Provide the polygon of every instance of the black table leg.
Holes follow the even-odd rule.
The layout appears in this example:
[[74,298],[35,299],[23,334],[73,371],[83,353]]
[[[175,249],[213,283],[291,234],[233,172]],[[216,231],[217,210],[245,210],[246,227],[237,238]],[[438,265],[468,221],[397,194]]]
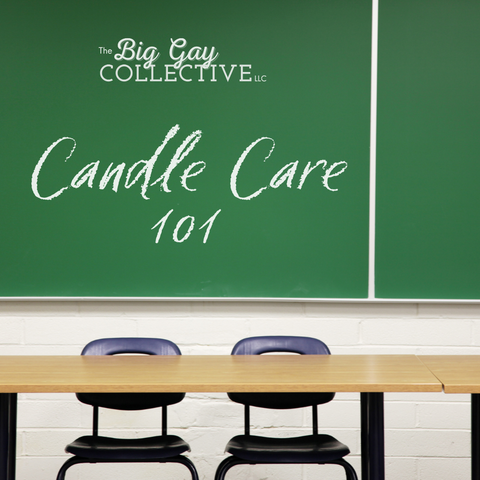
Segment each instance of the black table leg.
[[384,393],[361,393],[361,443],[362,465],[362,480],[385,480],[385,474],[384,419]]
[[16,441],[17,398],[17,393],[0,393],[0,480],[15,480]]
[[480,480],[480,394],[472,394],[471,397],[471,470],[472,468],[471,475],[472,480]]

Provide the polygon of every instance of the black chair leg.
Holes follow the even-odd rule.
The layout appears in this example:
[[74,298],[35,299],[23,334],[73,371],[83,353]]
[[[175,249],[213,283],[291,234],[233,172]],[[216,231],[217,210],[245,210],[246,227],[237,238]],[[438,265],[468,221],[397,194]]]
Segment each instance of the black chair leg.
[[[215,480],[224,480],[228,470],[234,466],[239,465],[243,465],[247,464],[254,465],[254,463],[239,459],[233,456],[231,456],[224,459],[217,468],[215,475]],[[336,464],[343,467],[345,471],[346,475],[346,480],[358,480],[356,472],[352,466],[348,462],[343,459],[340,459],[336,461],[327,462],[330,464]]]
[[246,465],[244,464],[254,465],[255,463],[250,462],[231,456],[224,459],[217,468],[215,475],[215,480],[224,480],[226,474],[228,470],[234,466],[239,465]]
[[354,469],[348,462],[343,459],[340,459],[336,461],[328,462],[331,463],[336,464],[341,466],[345,469],[346,475],[346,479],[349,480],[358,480],[357,474],[356,473]]
[[[58,473],[56,480],[65,480],[65,476],[67,469],[76,464],[85,463],[138,463],[134,461],[123,462],[121,461],[105,461],[99,460],[95,461],[91,459],[80,457],[74,457],[76,456],[70,458],[63,464]],[[140,463],[144,463],[148,462],[155,463],[178,463],[183,465],[189,470],[191,474],[192,480],[199,480],[197,471],[192,461],[186,457],[179,455],[180,456],[172,457],[168,458],[163,461],[157,459],[149,461],[148,460],[138,461]]]
[[65,479],[65,475],[68,468],[76,464],[83,463],[91,463],[86,460],[86,459],[79,457],[71,457],[63,464],[59,471],[57,476],[57,480],[63,480]]
[[191,474],[192,478],[192,480],[198,480],[198,474],[196,469],[193,463],[189,458],[182,456],[178,456],[172,458],[168,460],[168,462],[177,463],[183,464],[186,468],[188,468]]

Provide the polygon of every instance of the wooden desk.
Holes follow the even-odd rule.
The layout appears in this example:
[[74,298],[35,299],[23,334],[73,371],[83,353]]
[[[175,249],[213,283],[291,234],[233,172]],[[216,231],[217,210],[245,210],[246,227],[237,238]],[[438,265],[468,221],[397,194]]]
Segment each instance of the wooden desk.
[[442,383],[445,393],[467,393],[471,394],[471,432],[472,440],[471,445],[472,471],[471,475],[473,480],[480,480],[480,355],[437,355],[435,356],[419,356],[419,358]]
[[463,393],[480,394],[480,355],[423,355],[418,357],[441,382],[443,384],[445,393]]
[[385,479],[384,464],[384,433],[383,392],[437,392],[442,390],[442,385],[417,357],[410,355],[343,355],[319,356],[275,355],[253,356],[183,356],[0,356],[0,480],[13,480],[15,476],[15,446],[17,393],[50,392],[304,392],[361,392],[362,468],[362,480],[381,480]]

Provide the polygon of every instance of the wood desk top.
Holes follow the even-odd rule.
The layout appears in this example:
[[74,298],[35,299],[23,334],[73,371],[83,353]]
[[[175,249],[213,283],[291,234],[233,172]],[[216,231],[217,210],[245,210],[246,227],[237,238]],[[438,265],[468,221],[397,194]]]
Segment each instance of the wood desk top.
[[442,390],[442,384],[415,355],[273,355],[251,356],[211,355],[153,356],[0,356],[0,392],[7,393],[62,392],[280,392],[316,392],[434,392]]
[[418,357],[432,372],[443,384],[445,393],[480,393],[480,355],[423,355]]

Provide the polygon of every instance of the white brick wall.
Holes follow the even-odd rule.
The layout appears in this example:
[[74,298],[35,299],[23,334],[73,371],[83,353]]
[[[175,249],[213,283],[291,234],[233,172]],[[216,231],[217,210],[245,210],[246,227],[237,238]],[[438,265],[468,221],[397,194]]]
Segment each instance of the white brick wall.
[[[334,354],[363,353],[400,353],[427,354],[480,353],[480,304],[386,304],[298,302],[72,302],[55,302],[0,302],[0,354],[79,354],[84,344],[93,339],[108,336],[147,336],[167,338],[177,343],[184,354],[228,354],[236,341],[246,336],[268,334],[309,335],[325,340]],[[392,393],[385,395],[386,467],[388,479],[431,480],[441,478],[468,478],[470,470],[470,397],[466,395],[448,395],[441,393]],[[65,444],[91,429],[91,407],[80,404],[73,394],[21,394],[19,398],[17,471],[19,480],[52,480],[66,457],[63,451]],[[179,434],[192,445],[191,457],[197,466],[201,479],[212,479],[217,466],[224,456],[223,449],[229,438],[242,430],[242,407],[229,402],[225,394],[189,394],[184,402],[170,408],[169,421],[171,432]],[[321,429],[347,443],[352,451],[350,460],[360,473],[359,394],[338,394],[334,402],[319,408]],[[109,479],[123,480],[168,478],[187,479],[188,475],[182,466],[148,465],[84,465],[72,467],[67,475],[68,480]],[[228,479],[290,479],[308,480],[316,478],[343,479],[342,469],[335,467],[293,466],[289,467],[258,466],[232,469]],[[103,433],[115,435],[151,435],[159,422],[159,413],[154,411],[129,413],[103,411],[99,422]],[[309,422],[309,411],[275,412],[253,410],[252,427],[274,434],[301,432]]]

